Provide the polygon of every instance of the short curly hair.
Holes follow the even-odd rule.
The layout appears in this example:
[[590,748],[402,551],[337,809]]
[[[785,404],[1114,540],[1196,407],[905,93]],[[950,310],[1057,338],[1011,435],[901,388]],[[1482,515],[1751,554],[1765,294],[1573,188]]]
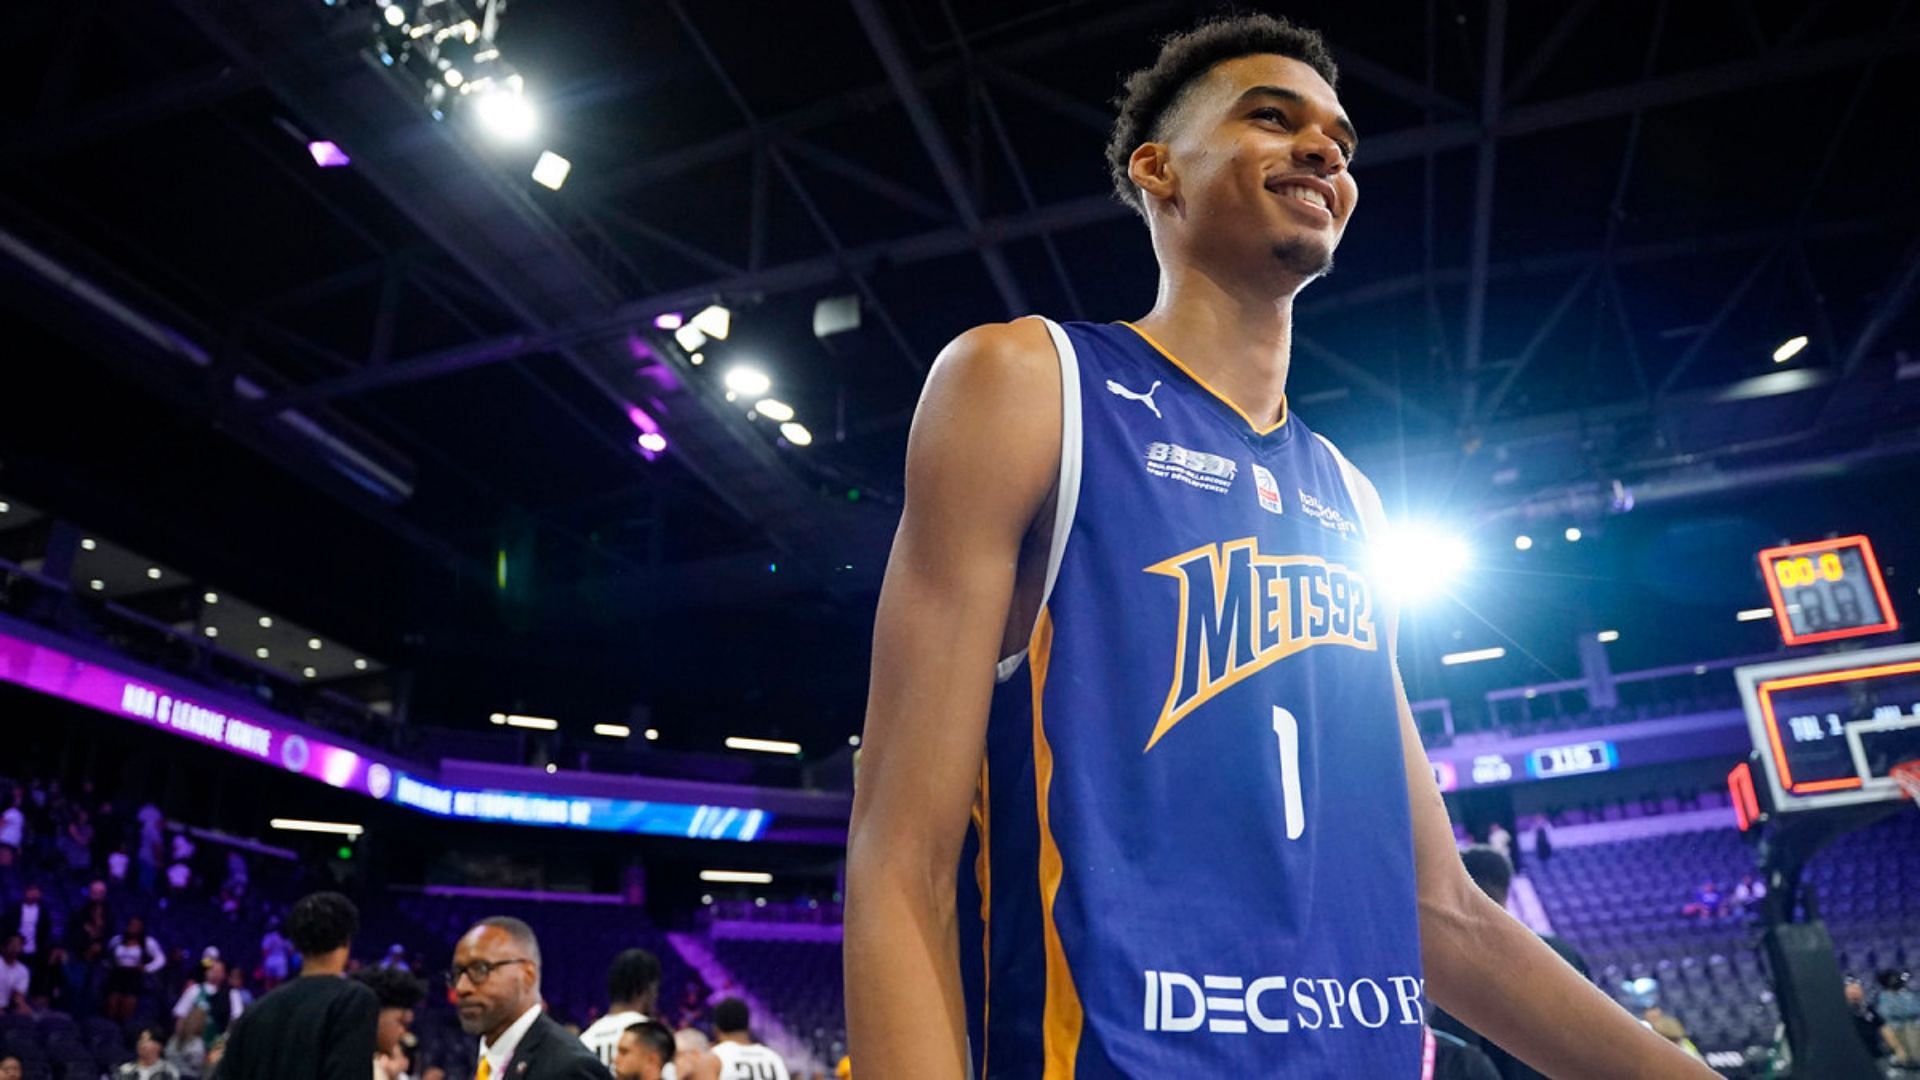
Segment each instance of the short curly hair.
[[1139,146],[1161,139],[1165,119],[1175,111],[1188,90],[1218,64],[1250,55],[1270,54],[1288,57],[1306,64],[1338,90],[1338,68],[1320,32],[1293,24],[1284,18],[1260,14],[1219,16],[1164,39],[1154,63],[1129,75],[1113,102],[1118,112],[1106,148],[1106,159],[1117,199],[1146,217],[1145,201],[1128,174],[1130,157]]
[[304,956],[320,955],[349,945],[359,928],[359,911],[349,898],[337,892],[318,892],[302,898],[293,905],[284,922],[284,932],[297,951]]

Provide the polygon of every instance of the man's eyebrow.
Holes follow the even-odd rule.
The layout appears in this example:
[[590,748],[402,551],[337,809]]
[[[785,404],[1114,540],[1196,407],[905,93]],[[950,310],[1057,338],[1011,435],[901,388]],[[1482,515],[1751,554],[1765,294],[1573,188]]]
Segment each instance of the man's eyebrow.
[[[1251,87],[1241,95],[1239,101],[1243,103],[1252,98],[1261,97],[1275,97],[1296,105],[1304,106],[1309,104],[1308,100],[1299,92],[1283,87],[1267,85]],[[1348,140],[1350,153],[1357,148],[1359,137],[1349,120],[1343,115],[1335,115],[1334,124]]]

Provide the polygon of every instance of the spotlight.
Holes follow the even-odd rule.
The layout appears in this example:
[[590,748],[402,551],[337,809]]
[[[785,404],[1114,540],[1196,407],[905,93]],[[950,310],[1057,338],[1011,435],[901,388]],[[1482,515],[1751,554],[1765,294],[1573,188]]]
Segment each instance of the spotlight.
[[717,340],[724,340],[728,337],[730,329],[730,310],[716,303],[705,308],[690,319],[688,324],[698,329],[708,337]]
[[368,669],[369,665],[367,660],[363,658],[357,658],[354,662],[354,666],[356,670],[364,671]]
[[630,736],[632,730],[627,725],[606,723],[596,723],[592,729],[595,734],[613,738],[626,738]]
[[321,639],[315,638],[310,638],[308,642],[308,649],[318,651],[323,647],[323,643]]
[[857,734],[849,736],[849,746],[858,747],[861,745],[861,736]]
[[658,741],[660,733],[656,728],[647,728],[644,733],[644,738],[649,741]]
[[464,76],[458,68],[449,67],[443,74],[443,78],[448,86],[457,88],[465,81]]
[[81,548],[86,551],[93,551],[97,549],[97,542],[91,538],[83,538],[80,543]]
[[104,581],[97,579],[93,579],[89,581],[89,588],[94,591],[103,591],[105,587]]
[[1616,630],[1605,630],[1597,633],[1596,637],[1599,642],[1604,643],[1611,643],[1620,639],[1620,633]]
[[269,658],[271,652],[268,648],[263,646],[256,649],[255,652],[256,657],[263,660]]
[[791,406],[773,399],[766,399],[758,402],[755,407],[755,411],[771,420],[783,423],[792,420],[795,414]]
[[1504,647],[1494,647],[1446,654],[1441,657],[1442,665],[1453,666],[1468,663],[1478,662],[1503,658],[1506,654]]
[[1389,532],[1377,545],[1373,557],[1375,571],[1391,594],[1405,601],[1417,601],[1444,590],[1471,561],[1471,552],[1463,539],[1431,525],[1415,524]]
[[204,633],[207,638],[218,638],[218,628],[210,625],[204,628]]
[[[689,323],[677,325],[673,331],[676,342],[686,351],[694,354],[697,358],[697,351],[708,342],[707,336],[697,327]],[[694,359],[696,364],[701,361]]]
[[512,141],[520,141],[532,135],[538,126],[537,117],[531,105],[522,94],[506,90],[492,90],[483,94],[476,105],[477,114],[484,126],[497,137]]
[[1736,613],[1736,620],[1743,622],[1763,620],[1772,618],[1775,612],[1770,608],[1754,608],[1741,610]]
[[210,605],[219,603],[220,599],[217,593],[211,592],[206,592],[203,597],[204,602]]
[[1565,530],[1563,535],[1568,542],[1577,542],[1581,540],[1584,534],[1578,527],[1572,526],[1568,526]]
[[705,360],[704,354],[700,352],[694,352],[689,356],[690,363],[694,366],[699,366],[703,364]]
[[768,393],[771,385],[769,377],[763,372],[751,366],[741,365],[730,369],[724,377],[724,384],[729,391],[748,398],[758,398]]
[[398,28],[406,23],[406,14],[398,4],[389,4],[383,8],[384,18],[388,25]]
[[335,143],[327,140],[316,140],[308,142],[307,149],[317,167],[332,168],[343,167],[351,164],[351,157]]
[[553,763],[548,763],[545,767],[545,771],[549,774],[553,774],[557,773],[557,765]]
[[664,436],[657,432],[647,432],[638,436],[638,445],[645,450],[654,453],[663,452],[667,446],[667,441]]
[[8,513],[11,509],[10,504],[3,500],[0,500],[0,514]]
[[1525,551],[1531,549],[1534,543],[1532,539],[1529,535],[1522,534],[1516,536],[1514,540],[1514,545],[1517,550]]
[[572,168],[569,160],[551,151],[543,151],[535,165],[531,175],[535,182],[557,192],[564,184]]
[[677,312],[661,313],[655,317],[653,324],[657,329],[671,331],[679,329],[685,322],[683,315]]
[[792,445],[798,447],[805,447],[810,445],[813,440],[812,434],[805,426],[797,422],[788,422],[781,425],[780,430],[783,438]]
[[1785,341],[1776,348],[1772,355],[1773,363],[1784,363],[1800,353],[1809,343],[1809,338],[1805,335],[1797,335]]
[[316,677],[317,673],[316,669],[310,666],[303,668],[303,676],[308,679],[312,679]]
[[258,618],[258,625],[264,629],[270,629],[273,625],[272,617],[263,615]]
[[163,575],[162,569],[155,567],[149,567],[146,572],[146,576],[151,580],[159,580]]

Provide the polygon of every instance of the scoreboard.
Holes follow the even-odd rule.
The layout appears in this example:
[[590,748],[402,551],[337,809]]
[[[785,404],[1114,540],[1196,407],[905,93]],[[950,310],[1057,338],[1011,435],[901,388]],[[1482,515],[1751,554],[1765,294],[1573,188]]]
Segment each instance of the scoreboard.
[[1784,644],[1794,646],[1876,634],[1899,628],[1871,543],[1863,534],[1840,538],[1765,549],[1757,556]]
[[1791,811],[1900,798],[1899,788],[1890,775],[1895,765],[1920,759],[1920,645],[1904,645],[1856,652],[1818,655],[1742,667],[1735,672],[1755,747],[1760,751],[1761,774],[1751,777],[1756,786],[1764,777],[1775,811]]

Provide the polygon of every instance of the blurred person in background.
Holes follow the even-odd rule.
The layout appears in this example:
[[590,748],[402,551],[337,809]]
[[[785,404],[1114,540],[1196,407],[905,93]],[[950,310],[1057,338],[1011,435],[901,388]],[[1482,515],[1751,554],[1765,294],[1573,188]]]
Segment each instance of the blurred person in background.
[[0,936],[19,934],[23,939],[22,960],[37,975],[44,967],[53,944],[53,914],[43,902],[43,894],[39,883],[28,882],[23,889],[20,902],[8,908],[0,918]]
[[0,947],[0,1011],[25,1015],[31,1013],[29,1002],[32,986],[32,973],[21,957],[25,939],[20,934],[16,933],[8,936]]
[[738,997],[728,997],[715,1004],[713,1016],[717,1040],[711,1054],[721,1062],[719,1080],[790,1080],[789,1073],[781,1056],[753,1039],[750,1029],[750,1014],[747,1005]]
[[676,1075],[673,1064],[676,1053],[675,1035],[663,1024],[655,1020],[645,1020],[630,1025],[621,1032],[617,1045],[613,1069],[614,1080],[672,1080]]
[[301,976],[262,997],[235,1023],[228,1035],[218,1080],[368,1080],[375,1051],[381,1001],[365,984],[345,978],[352,939],[359,927],[359,911],[346,896],[321,891],[296,901],[285,920],[286,935],[302,957]]
[[24,1072],[21,1059],[9,1054],[0,1056],[0,1080],[23,1080]]
[[178,1069],[162,1057],[163,1047],[159,1034],[155,1029],[145,1028],[138,1033],[135,1044],[135,1059],[120,1066],[113,1074],[114,1080],[181,1080],[182,1075]]
[[1909,1068],[1920,1067],[1920,993],[1913,989],[1908,973],[1892,969],[1879,971],[1876,980],[1881,988],[1877,1007],[1897,1048],[1896,1063]]
[[398,1080],[404,1069],[395,1070],[394,1063],[396,1053],[404,1060],[404,1046],[414,1021],[414,1011],[425,1000],[427,984],[404,967],[377,966],[359,971],[352,977],[373,991],[380,1004],[375,1042],[375,1080]]
[[230,973],[217,948],[209,947],[202,954],[199,979],[185,988],[173,1007],[172,1014],[176,1020],[183,1020],[193,1008],[201,1008],[206,1014],[206,1037],[209,1041],[224,1033],[243,1012],[250,997],[244,989],[234,989],[230,983]]
[[628,1028],[656,1016],[662,971],[658,959],[646,949],[632,948],[619,953],[610,965],[607,974],[608,1012],[590,1025],[580,1036],[583,1043],[614,1071],[618,1048]]
[[204,1007],[195,1006],[179,1020],[163,1051],[164,1058],[184,1076],[201,1076],[206,1072],[208,1013]]
[[144,919],[137,915],[128,917],[123,932],[107,941],[105,953],[108,966],[105,1010],[108,1017],[122,1024],[129,1019],[153,976],[159,973],[167,962],[166,954],[157,941],[147,934]]
[[680,1080],[711,1080],[718,1075],[719,1061],[711,1052],[709,1038],[697,1028],[683,1026],[674,1033],[676,1049],[674,1061],[676,1073]]

